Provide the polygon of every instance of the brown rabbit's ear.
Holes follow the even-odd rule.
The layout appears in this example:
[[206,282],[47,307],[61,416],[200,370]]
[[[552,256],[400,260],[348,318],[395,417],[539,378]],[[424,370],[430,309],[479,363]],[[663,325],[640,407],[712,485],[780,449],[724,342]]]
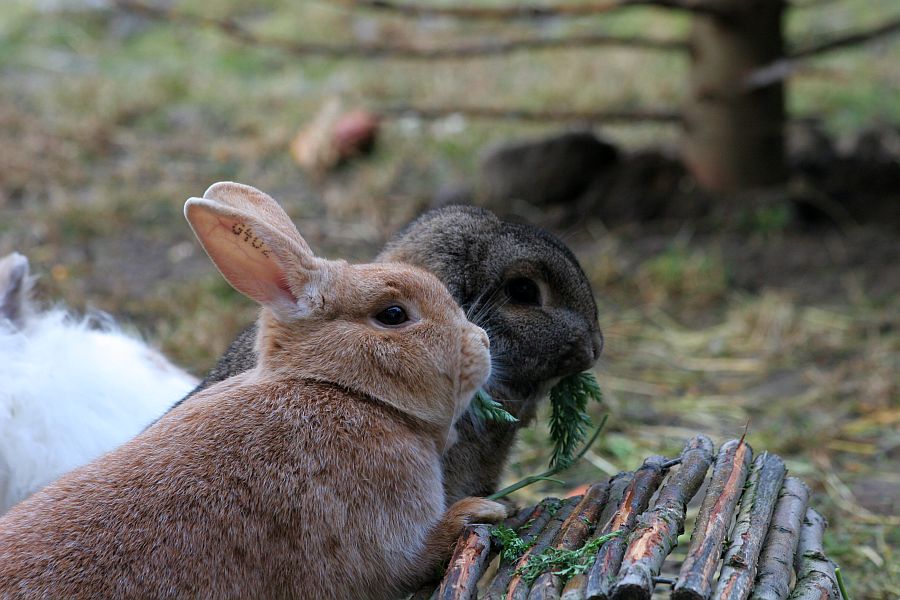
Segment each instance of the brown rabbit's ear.
[[309,315],[320,303],[315,283],[321,276],[325,261],[314,256],[295,228],[291,237],[284,235],[279,227],[262,220],[258,214],[241,210],[213,199],[190,198],[185,205],[185,216],[198,239],[213,262],[229,283],[238,291],[274,311],[282,318],[301,318]]
[[219,182],[210,186],[204,193],[203,198],[217,201],[242,212],[257,216],[260,220],[281,233],[289,239],[293,239],[311,255],[311,250],[301,236],[290,218],[279,204],[269,195],[251,186],[233,182]]

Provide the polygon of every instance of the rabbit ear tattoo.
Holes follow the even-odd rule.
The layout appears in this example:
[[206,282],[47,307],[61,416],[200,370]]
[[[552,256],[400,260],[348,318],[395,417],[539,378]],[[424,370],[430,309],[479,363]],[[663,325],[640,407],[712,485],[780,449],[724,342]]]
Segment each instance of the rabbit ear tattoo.
[[302,249],[310,255],[314,254],[297,230],[293,222],[281,206],[269,195],[251,186],[233,182],[219,182],[210,186],[204,193],[203,198],[213,200],[239,211],[255,215],[270,228],[276,230],[299,244]]
[[280,319],[294,319],[310,317],[323,303],[317,283],[321,277],[325,261],[315,257],[296,229],[285,231],[285,227],[271,226],[255,214],[209,198],[190,198],[185,205],[185,215],[192,229],[206,252],[227,281],[238,291],[273,311]]

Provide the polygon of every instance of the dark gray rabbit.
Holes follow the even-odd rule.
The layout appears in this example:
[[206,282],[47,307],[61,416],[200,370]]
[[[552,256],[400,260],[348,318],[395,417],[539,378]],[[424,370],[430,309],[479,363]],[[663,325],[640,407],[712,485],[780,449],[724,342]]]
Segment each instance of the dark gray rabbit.
[[[457,424],[458,441],[444,456],[444,487],[448,504],[467,496],[485,496],[495,491],[517,430],[533,420],[538,402],[561,377],[583,371],[595,363],[603,345],[597,318],[597,309],[588,280],[571,251],[554,235],[534,226],[504,222],[485,209],[468,206],[450,206],[429,211],[395,235],[375,260],[415,264],[438,275],[472,321],[482,327],[490,336],[493,372],[485,391],[519,419],[518,424],[482,423],[469,412]],[[253,367],[256,362],[254,326],[241,333],[194,392]]]

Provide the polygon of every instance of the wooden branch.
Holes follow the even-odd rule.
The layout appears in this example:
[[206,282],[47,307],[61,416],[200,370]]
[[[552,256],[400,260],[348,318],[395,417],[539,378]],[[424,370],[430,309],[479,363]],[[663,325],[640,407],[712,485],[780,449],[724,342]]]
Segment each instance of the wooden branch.
[[610,478],[610,490],[608,502],[600,516],[599,522],[599,527],[591,537],[591,539],[609,534],[613,531],[611,528],[615,517],[625,497],[627,491],[632,485],[635,473],[633,472],[621,472]]
[[487,525],[473,525],[467,527],[459,541],[449,563],[448,569],[438,591],[437,598],[441,600],[471,600],[476,597],[477,583],[487,566],[491,543],[491,527]]
[[900,16],[887,21],[878,26],[873,28],[836,37],[822,41],[818,41],[792,51],[789,58],[796,59],[806,58],[823,54],[848,47],[863,44],[900,33]]
[[[554,498],[547,498],[537,505],[528,521],[523,526],[523,531],[519,533],[520,537],[527,542],[533,541],[541,534],[556,510],[561,506],[561,500]],[[517,568],[518,561],[509,561],[501,560],[498,570],[486,594],[486,598],[498,600],[502,597]]]
[[[542,503],[535,506],[521,508],[515,514],[508,517],[501,522],[501,525],[512,529],[517,530],[529,521],[535,522],[534,517],[538,517],[539,509],[543,510],[545,503],[557,500],[553,499],[547,499]],[[433,598],[439,598],[438,593],[438,586],[442,585],[444,580],[440,582],[431,582],[423,586],[411,596],[409,600],[429,600]],[[485,560],[484,566],[480,572],[487,568],[493,558],[497,553],[499,544],[491,543],[488,546],[489,551]],[[456,557],[455,554],[450,563],[452,565]],[[477,583],[477,577],[474,582]]]
[[860,45],[900,33],[900,18],[896,18],[870,29],[812,43],[794,50],[786,57],[773,62],[752,72],[744,78],[743,92],[751,91],[773,85],[790,77],[799,69],[806,60],[837,50],[856,45]]
[[549,38],[539,36],[511,38],[478,43],[468,43],[437,47],[421,47],[390,44],[328,44],[262,37],[232,19],[208,17],[189,13],[170,8],[164,8],[133,0],[113,0],[114,4],[121,9],[156,19],[187,26],[215,29],[232,39],[251,46],[276,49],[296,56],[337,59],[380,59],[384,58],[414,60],[469,59],[479,57],[503,55],[526,50],[530,51],[607,46],[628,47],[638,49],[671,51],[689,49],[686,41],[600,34],[587,34],[567,37]]
[[708,437],[700,435],[688,441],[681,455],[681,467],[667,479],[652,510],[639,517],[637,526],[629,541],[618,575],[618,581],[612,589],[612,598],[625,600],[632,599],[649,599],[653,592],[656,578],[660,573],[664,560],[676,545],[678,536],[683,533],[687,503],[693,498],[703,481],[713,459],[714,445]]
[[576,575],[568,581],[560,596],[561,600],[585,600],[585,590],[587,583],[587,575]]
[[[610,533],[608,527],[611,523],[625,494],[633,479],[634,473],[630,472],[621,472],[609,479],[610,489],[606,505],[597,521],[598,525],[594,532],[590,537],[591,540]],[[587,574],[580,574],[572,577],[567,583],[563,589],[561,597],[567,600],[584,600],[587,583]]]
[[709,485],[697,519],[688,552],[672,595],[673,600],[705,600],[710,597],[712,580],[719,562],[723,542],[731,523],[735,508],[742,491],[752,457],[752,450],[743,439],[726,442],[720,449]]
[[[599,516],[609,497],[610,484],[608,481],[591,486],[585,494],[582,500],[562,526],[558,541],[554,546],[560,550],[576,550],[581,547],[590,533],[596,526]],[[559,593],[563,583],[560,577],[549,571],[539,576],[532,586],[528,600],[543,600],[559,598]]]
[[759,554],[769,528],[775,506],[786,472],[784,462],[776,455],[766,452],[755,459],[742,496],[740,509],[731,535],[732,541],[725,553],[714,597],[721,600],[744,600],[749,594],[756,577]]
[[789,476],[785,481],[780,493],[766,540],[760,555],[757,579],[750,597],[751,600],[785,600],[790,592],[790,586],[793,567],[793,558],[796,553],[801,527],[806,510],[810,490],[801,480]]
[[528,522],[531,521],[539,515],[535,514],[542,505],[542,503],[534,506],[526,507],[519,509],[515,514],[510,516],[503,520],[501,524],[512,529],[517,530],[519,529]]
[[475,106],[432,106],[394,105],[381,108],[378,112],[387,117],[414,116],[426,120],[434,120],[456,115],[477,119],[489,119],[531,122],[565,122],[591,124],[602,124],[637,122],[649,122],[675,124],[681,124],[682,116],[677,110],[665,109],[632,109],[597,111],[582,111],[550,110],[538,111],[501,107]]
[[[629,534],[634,527],[638,516],[645,511],[651,498],[658,487],[664,475],[662,465],[666,462],[664,457],[652,456],[645,460],[643,464],[635,473],[632,481],[626,490],[621,503],[616,513],[604,528],[608,532],[621,531]],[[587,576],[585,596],[589,598],[608,598],[615,575],[619,569],[626,549],[627,537],[623,536],[612,539],[602,546]]]
[[[562,505],[552,517],[550,521],[538,537],[532,547],[522,555],[516,563],[514,571],[524,567],[530,557],[538,554],[555,542],[563,524],[573,512],[577,504],[582,500],[581,496],[564,500]],[[505,595],[499,596],[508,600],[526,600],[530,587],[523,577],[514,573],[509,582]],[[485,598],[492,598],[488,594]]]
[[832,4],[842,1],[840,0],[790,0],[788,3],[789,8],[792,10],[817,9]]
[[822,540],[827,521],[814,509],[808,507],[801,530],[797,553],[795,559],[795,568],[797,572],[797,581],[794,589],[790,597],[791,600],[835,600],[840,599],[834,564],[824,553]]
[[464,5],[454,5],[440,6],[390,0],[340,0],[341,3],[352,7],[388,12],[405,18],[442,17],[475,20],[539,19],[550,17],[587,17],[639,6],[649,6],[718,16],[723,14],[723,10],[712,3],[700,0],[605,0],[574,4],[516,4],[496,6]]

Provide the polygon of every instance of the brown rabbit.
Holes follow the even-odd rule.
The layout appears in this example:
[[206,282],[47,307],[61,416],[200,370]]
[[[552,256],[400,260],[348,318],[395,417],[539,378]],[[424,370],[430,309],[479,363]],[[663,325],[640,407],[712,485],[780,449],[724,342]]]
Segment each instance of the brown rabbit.
[[[428,211],[396,235],[375,260],[411,264],[435,274],[474,321],[489,333],[494,371],[484,389],[520,420],[514,424],[495,422],[482,423],[468,410],[457,424],[458,440],[445,454],[443,463],[445,492],[448,504],[467,496],[484,496],[494,492],[518,430],[532,422],[539,402],[560,378],[590,368],[599,356],[603,343],[597,316],[597,308],[589,282],[573,253],[562,241],[539,227],[503,221],[486,209],[469,206],[450,206]],[[197,390],[254,367],[256,363],[255,328],[251,326],[237,337]]]
[[465,524],[471,520],[496,520],[506,516],[502,505],[475,497],[461,500],[445,511],[440,460],[454,422],[489,375],[488,337],[469,321],[437,278],[415,267],[392,264],[351,265],[315,257],[287,217],[270,197],[252,188],[225,182],[186,202],[185,213],[201,243],[229,283],[263,306],[258,324],[256,367],[198,393],[125,445],[68,474],[16,506],[0,519],[0,598],[393,598],[415,587],[436,570]]

